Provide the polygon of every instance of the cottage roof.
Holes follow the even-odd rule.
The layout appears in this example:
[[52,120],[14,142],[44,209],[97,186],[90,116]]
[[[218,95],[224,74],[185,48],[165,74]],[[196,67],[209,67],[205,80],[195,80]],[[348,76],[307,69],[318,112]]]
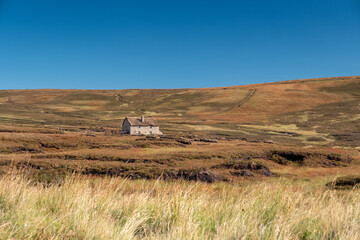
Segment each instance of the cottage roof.
[[149,117],[145,117],[143,122],[142,123],[141,118],[133,117],[127,117],[128,120],[131,126],[159,126],[159,124],[157,120],[153,118]]

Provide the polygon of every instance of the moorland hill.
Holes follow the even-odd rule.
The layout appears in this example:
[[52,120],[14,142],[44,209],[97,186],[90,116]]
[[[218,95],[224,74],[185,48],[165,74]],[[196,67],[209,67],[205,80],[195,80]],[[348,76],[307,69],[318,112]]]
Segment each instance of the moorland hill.
[[273,139],[277,141],[292,141],[298,144],[323,144],[347,146],[351,146],[360,139],[360,77],[354,76],[286,81],[239,86],[195,89],[139,89],[117,90],[4,90],[0,91],[0,124],[11,125],[37,127],[71,130],[93,128],[119,129],[125,116],[151,115],[158,119],[164,132],[170,134],[178,133],[187,134],[212,135],[253,139]]

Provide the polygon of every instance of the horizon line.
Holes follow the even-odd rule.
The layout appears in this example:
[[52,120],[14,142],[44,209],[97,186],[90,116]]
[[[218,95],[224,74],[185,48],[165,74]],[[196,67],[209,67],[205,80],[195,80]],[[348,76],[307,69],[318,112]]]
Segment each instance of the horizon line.
[[178,89],[176,90],[196,89],[227,88],[234,87],[247,86],[265,84],[283,83],[285,82],[306,81],[312,81],[316,80],[319,81],[330,80],[334,80],[338,79],[341,80],[341,78],[359,78],[360,80],[360,75],[352,75],[348,76],[341,76],[331,77],[309,78],[294,79],[288,80],[283,80],[271,82],[264,82],[256,83],[241,85],[223,86],[209,87],[197,87],[193,88],[189,87],[179,88],[123,88],[125,89],[109,88],[100,89],[92,88],[87,89],[85,88],[41,88],[9,89],[0,89],[0,91],[20,91],[41,90],[72,90],[77,91],[75,90],[86,91],[106,91],[127,90],[171,90]]

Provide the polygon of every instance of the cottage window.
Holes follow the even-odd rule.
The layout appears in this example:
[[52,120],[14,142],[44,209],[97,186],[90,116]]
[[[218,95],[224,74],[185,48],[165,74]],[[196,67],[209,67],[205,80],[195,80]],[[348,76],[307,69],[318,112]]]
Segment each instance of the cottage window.
[[138,128],[141,128],[141,126],[138,126]]
[[152,134],[152,131],[150,131],[150,134]]
[[152,128],[152,126],[149,127]]

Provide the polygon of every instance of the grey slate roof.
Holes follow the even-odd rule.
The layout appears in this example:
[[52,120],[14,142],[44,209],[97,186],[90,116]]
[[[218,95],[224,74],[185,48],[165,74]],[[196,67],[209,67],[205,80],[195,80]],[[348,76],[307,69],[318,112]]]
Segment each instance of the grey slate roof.
[[141,121],[141,118],[133,117],[128,117],[124,119],[126,120],[127,118],[131,126],[159,126],[159,124],[157,120],[151,117],[146,117],[144,118],[144,122]]

